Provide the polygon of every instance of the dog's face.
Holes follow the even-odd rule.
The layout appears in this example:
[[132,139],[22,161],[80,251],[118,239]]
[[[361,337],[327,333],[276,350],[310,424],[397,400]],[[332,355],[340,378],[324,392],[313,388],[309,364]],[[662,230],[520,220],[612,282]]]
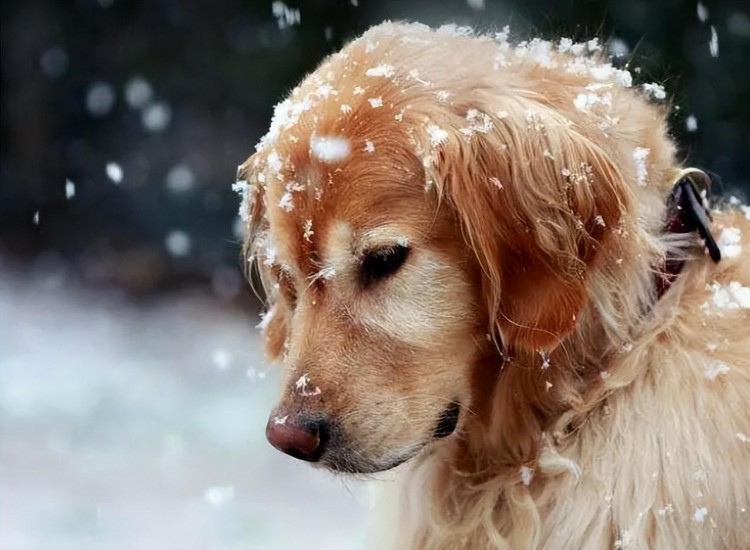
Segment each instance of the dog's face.
[[[285,363],[286,377],[280,402],[268,421],[267,436],[274,445],[289,454],[345,472],[373,472],[388,469],[412,457],[431,442],[449,436],[469,413],[488,378],[477,373],[477,365],[500,341],[507,349],[543,358],[571,331],[585,302],[588,273],[615,230],[622,231],[622,216],[629,200],[621,174],[602,149],[540,93],[492,96],[459,74],[451,82],[453,99],[446,101],[407,65],[400,69],[392,52],[372,60],[369,40],[328,61],[277,108],[271,130],[242,169],[250,197],[251,255],[259,269],[271,307],[263,323],[268,355]],[[558,99],[572,111],[575,86]]]
[[[424,191],[424,172],[406,150],[388,152],[388,142],[378,142],[379,160],[375,162],[364,140],[339,133],[328,146],[349,150],[342,162],[322,160],[309,150],[311,135],[275,148],[289,158],[302,158],[280,168],[281,178],[269,173],[263,199],[268,223],[258,241],[259,260],[274,303],[267,329],[269,354],[282,357],[288,371],[280,404],[271,416],[268,432],[283,430],[278,445],[286,451],[345,472],[372,472],[388,469],[415,455],[425,444],[454,432],[461,408],[469,404],[471,368],[485,335],[479,330],[478,273],[449,210],[436,206],[434,198]],[[307,454],[289,432],[300,428],[318,437],[314,451]],[[398,136],[398,128],[390,128],[386,135]],[[298,189],[289,186],[289,181],[301,182]]]

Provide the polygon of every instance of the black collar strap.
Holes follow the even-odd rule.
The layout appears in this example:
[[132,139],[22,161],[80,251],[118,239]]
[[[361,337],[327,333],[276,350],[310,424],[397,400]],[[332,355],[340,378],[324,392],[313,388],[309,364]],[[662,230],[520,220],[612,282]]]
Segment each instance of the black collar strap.
[[[712,260],[717,264],[721,259],[721,252],[710,230],[711,217],[707,197],[710,191],[711,181],[709,177],[702,172],[694,171],[688,173],[676,183],[669,197],[667,204],[667,219],[665,227],[665,233],[683,234],[697,232],[703,241],[706,249]],[[668,253],[661,270],[656,273],[656,283],[657,299],[664,295],[683,268],[686,261]],[[696,180],[701,180],[704,185],[702,193]]]

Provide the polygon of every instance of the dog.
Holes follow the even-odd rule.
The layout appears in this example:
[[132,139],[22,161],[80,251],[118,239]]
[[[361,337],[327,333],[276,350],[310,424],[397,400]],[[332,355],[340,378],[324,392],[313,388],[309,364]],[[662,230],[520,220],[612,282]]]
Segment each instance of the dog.
[[261,324],[268,356],[287,367],[282,395],[265,428],[268,440],[280,451],[333,471],[356,475],[395,470],[395,482],[385,483],[372,540],[377,549],[750,549],[750,210],[734,200],[708,211],[709,176],[680,164],[667,128],[665,92],[657,83],[634,84],[630,71],[612,66],[597,39],[586,42],[532,40],[511,45],[507,30],[487,37],[463,28],[387,22],[375,27],[328,58],[276,107],[270,129],[240,169],[237,185],[249,234],[245,251],[258,272],[270,306]]

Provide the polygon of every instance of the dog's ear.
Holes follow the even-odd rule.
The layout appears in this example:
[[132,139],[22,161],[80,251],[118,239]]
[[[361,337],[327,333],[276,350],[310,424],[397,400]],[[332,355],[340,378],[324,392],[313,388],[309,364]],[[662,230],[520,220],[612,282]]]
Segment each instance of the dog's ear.
[[[237,182],[234,189],[241,194],[240,216],[246,225],[246,236],[243,251],[243,263],[246,269],[246,276],[257,296],[266,302],[267,309],[259,326],[265,339],[265,351],[269,360],[274,361],[279,360],[283,353],[288,334],[286,309],[279,302],[278,290],[279,266],[274,263],[273,245],[269,240],[268,223],[264,201],[262,174],[259,170],[258,154],[252,156],[244,163],[238,167]],[[263,296],[257,291],[257,281],[261,284]]]
[[454,209],[465,239],[481,267],[484,293],[494,335],[499,333],[505,346],[533,350],[552,350],[572,330],[587,298],[587,280],[609,238],[617,229],[630,198],[621,174],[602,149],[557,111],[532,101],[508,100],[506,104],[483,110],[466,105],[432,124],[425,124],[422,153],[428,186],[434,184],[443,200]]

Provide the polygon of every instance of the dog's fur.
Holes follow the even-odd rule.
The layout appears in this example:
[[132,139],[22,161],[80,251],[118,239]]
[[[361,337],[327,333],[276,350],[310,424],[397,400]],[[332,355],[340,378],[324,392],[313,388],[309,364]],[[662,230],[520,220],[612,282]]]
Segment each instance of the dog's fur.
[[[283,358],[289,372],[280,405],[286,410],[327,417],[337,430],[322,465],[352,473],[385,470],[413,456],[400,470],[374,537],[376,549],[611,549],[750,549],[750,222],[740,209],[715,210],[712,231],[728,247],[718,266],[707,257],[697,236],[664,233],[667,198],[675,182],[688,172],[675,161],[675,147],[666,132],[666,107],[652,103],[598,52],[596,42],[578,45],[537,41],[510,46],[504,36],[482,38],[462,29],[387,23],[374,28],[325,61],[278,107],[269,133],[241,169],[250,229],[249,251],[260,268],[271,308],[263,323],[270,358]],[[409,244],[409,257],[399,272],[370,286],[360,282],[362,258],[368,248]],[[663,297],[656,299],[655,276],[667,254],[686,258],[686,266]],[[451,401],[462,405],[456,433],[436,441],[431,435],[442,412]]]

